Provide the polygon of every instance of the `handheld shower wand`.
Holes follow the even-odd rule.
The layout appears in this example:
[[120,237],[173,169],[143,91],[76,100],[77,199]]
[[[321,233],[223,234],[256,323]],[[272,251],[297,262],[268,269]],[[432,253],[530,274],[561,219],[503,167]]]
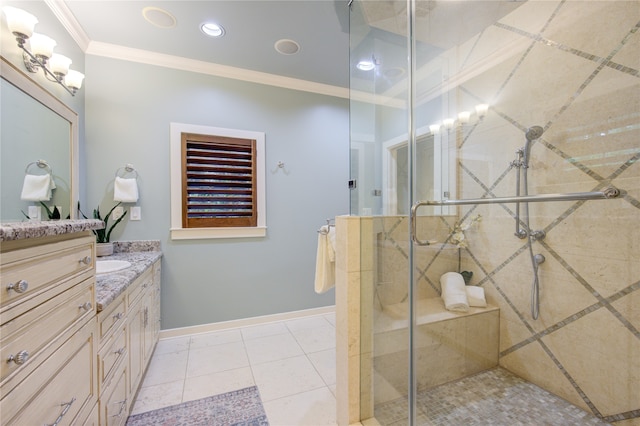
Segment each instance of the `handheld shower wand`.
[[[544,238],[544,231],[531,231],[530,226],[528,203],[525,203],[524,208],[525,213],[524,224],[525,229],[520,229],[520,214],[519,203],[516,203],[516,236],[522,239],[527,238],[527,243],[534,275],[531,292],[531,315],[534,320],[538,318],[539,312],[539,288],[538,265],[545,261],[544,256],[540,254],[536,255],[533,252],[532,241],[540,238]],[[525,146],[517,152],[518,158],[516,161],[518,170],[517,181],[517,195],[520,195],[520,177],[521,171],[523,178],[523,192],[526,197],[528,194],[528,177],[527,170],[529,165],[532,143],[541,137],[544,131],[543,127],[537,126],[532,126],[525,131]]]

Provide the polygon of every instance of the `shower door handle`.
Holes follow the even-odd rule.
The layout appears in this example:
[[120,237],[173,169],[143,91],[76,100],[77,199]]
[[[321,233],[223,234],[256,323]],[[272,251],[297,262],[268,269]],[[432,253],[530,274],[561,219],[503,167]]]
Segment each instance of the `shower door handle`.
[[420,246],[426,246],[431,244],[428,240],[424,241],[419,240],[417,233],[417,210],[422,206],[427,204],[418,202],[411,207],[410,219],[411,223],[411,237],[414,242],[415,243]]

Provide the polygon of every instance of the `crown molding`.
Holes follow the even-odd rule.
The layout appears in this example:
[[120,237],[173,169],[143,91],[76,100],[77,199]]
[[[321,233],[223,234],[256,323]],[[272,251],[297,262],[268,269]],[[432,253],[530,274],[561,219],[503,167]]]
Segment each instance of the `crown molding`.
[[193,59],[147,51],[113,44],[91,41],[85,53],[91,55],[104,57],[158,66],[209,75],[256,83],[302,91],[348,99],[349,95],[349,89],[287,77],[212,63]]
[[60,0],[44,0],[45,4],[49,7],[59,21],[81,49],[85,53],[91,41],[66,4]]

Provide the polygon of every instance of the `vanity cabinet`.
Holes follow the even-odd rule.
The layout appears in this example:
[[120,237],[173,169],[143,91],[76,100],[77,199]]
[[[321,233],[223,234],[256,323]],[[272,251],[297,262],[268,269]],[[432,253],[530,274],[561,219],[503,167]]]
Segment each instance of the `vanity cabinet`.
[[160,261],[156,261],[154,265],[137,278],[126,290],[103,311],[98,313],[98,326],[100,337],[98,356],[98,368],[100,425],[121,425],[125,423],[134,401],[135,396],[158,339],[158,332],[154,332],[152,319],[155,315],[159,319],[159,276]]
[[5,241],[0,246],[0,425],[49,425],[120,426],[125,424],[135,396],[158,339],[160,312],[160,260],[156,261],[100,312],[96,313],[95,238],[89,230],[69,234]]
[[95,407],[97,402],[98,390],[96,377],[97,327],[95,312],[95,274],[94,261],[95,239],[90,231],[77,233],[3,242],[1,246],[0,273],[0,351],[2,358],[0,370],[0,421],[1,425],[50,424],[97,424]]

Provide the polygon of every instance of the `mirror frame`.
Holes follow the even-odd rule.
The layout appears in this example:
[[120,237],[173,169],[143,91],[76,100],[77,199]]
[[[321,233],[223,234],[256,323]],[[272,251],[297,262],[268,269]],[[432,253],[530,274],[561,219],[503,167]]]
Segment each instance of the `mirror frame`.
[[79,154],[79,121],[78,114],[16,67],[4,57],[0,55],[0,78],[4,79],[27,95],[31,97],[53,112],[69,122],[70,128],[70,138],[69,145],[71,182],[69,211],[71,219],[77,219],[77,213],[74,207],[78,200],[78,196],[79,192],[78,188],[79,180],[78,174],[79,166],[78,162]]

